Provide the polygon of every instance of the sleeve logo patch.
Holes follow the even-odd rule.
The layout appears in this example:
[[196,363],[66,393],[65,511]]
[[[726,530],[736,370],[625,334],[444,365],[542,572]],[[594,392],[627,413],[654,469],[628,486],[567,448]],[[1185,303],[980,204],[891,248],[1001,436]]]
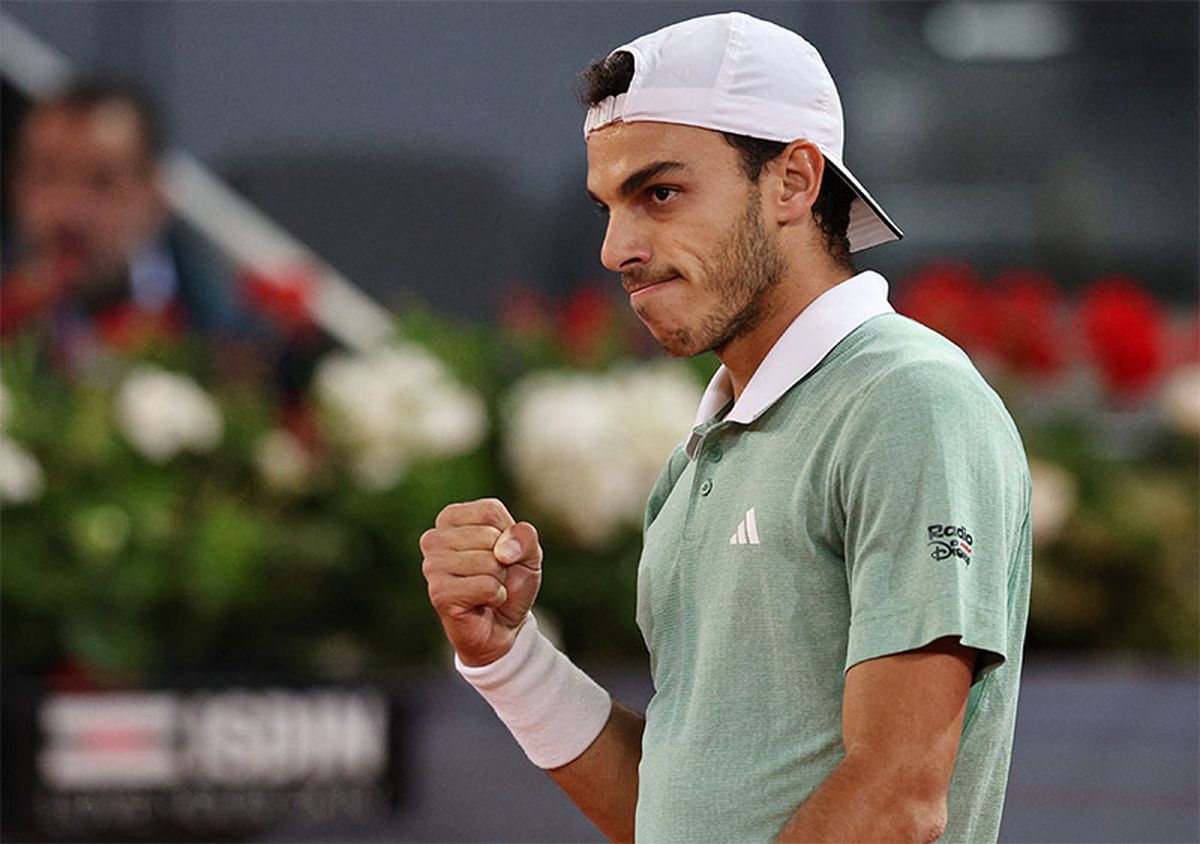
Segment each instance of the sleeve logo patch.
[[975,539],[965,527],[952,525],[934,524],[927,527],[928,540],[927,545],[930,549],[930,555],[933,560],[940,561],[956,557],[969,566]]

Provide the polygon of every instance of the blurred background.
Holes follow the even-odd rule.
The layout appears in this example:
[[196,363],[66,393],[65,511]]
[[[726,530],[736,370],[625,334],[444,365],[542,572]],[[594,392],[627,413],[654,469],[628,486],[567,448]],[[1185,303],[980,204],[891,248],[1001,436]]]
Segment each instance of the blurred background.
[[[577,71],[636,35],[691,15],[728,9],[712,3],[454,2],[4,2],[0,17],[4,170],[0,302],[0,625],[2,629],[4,840],[596,840],[598,835],[524,758],[483,703],[454,676],[420,573],[417,539],[445,502],[496,494],[543,530],[549,564],[540,603],[566,649],[631,704],[651,691],[632,608],[642,502],[663,460],[687,430],[713,360],[664,361],[597,260],[604,225],[586,195]],[[1024,434],[1034,476],[1035,574],[1022,701],[1002,841],[1199,841],[1200,425],[1198,5],[1183,3],[746,3],[738,7],[801,32],[821,50],[843,94],[847,162],[907,233],[905,240],[860,254],[858,264],[889,276],[894,305],[967,349],[1007,402]]]

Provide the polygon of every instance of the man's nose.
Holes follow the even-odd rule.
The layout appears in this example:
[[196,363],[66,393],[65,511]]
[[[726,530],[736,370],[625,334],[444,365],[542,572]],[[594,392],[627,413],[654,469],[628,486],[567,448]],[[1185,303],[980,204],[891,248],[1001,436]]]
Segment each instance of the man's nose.
[[648,264],[653,256],[649,240],[643,226],[629,216],[613,211],[610,215],[603,244],[601,250],[601,262],[609,270],[620,272],[635,266]]

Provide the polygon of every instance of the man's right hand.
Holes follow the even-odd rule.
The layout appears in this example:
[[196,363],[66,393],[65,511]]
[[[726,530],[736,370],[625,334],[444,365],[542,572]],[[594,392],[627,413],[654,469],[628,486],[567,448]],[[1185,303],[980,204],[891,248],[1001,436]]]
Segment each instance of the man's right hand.
[[542,553],[535,528],[527,522],[516,523],[504,504],[494,498],[448,505],[438,515],[434,528],[421,535],[420,546],[424,556],[423,569],[431,602],[437,612],[448,639],[465,665],[476,666],[488,664],[507,654],[540,588]]

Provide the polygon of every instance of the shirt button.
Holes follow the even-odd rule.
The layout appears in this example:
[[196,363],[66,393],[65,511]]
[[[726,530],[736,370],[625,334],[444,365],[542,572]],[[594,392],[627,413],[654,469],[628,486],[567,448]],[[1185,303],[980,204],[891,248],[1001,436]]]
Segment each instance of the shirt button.
[[700,487],[700,493],[702,496],[706,496],[712,491],[713,485],[711,480],[704,480]]
[[721,461],[723,453],[719,446],[714,446],[709,450],[708,455],[711,462],[716,463]]

